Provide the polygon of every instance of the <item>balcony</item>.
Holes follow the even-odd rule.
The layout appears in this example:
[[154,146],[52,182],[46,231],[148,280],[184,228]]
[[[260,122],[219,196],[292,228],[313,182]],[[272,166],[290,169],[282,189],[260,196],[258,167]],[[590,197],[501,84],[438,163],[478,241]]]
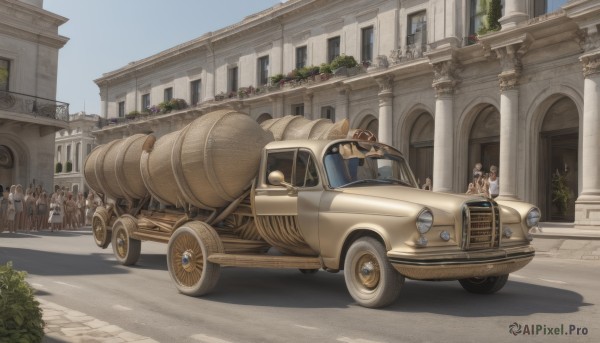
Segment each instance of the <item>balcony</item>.
[[9,91],[0,91],[0,111],[3,111],[22,114],[32,116],[38,118],[45,118],[57,120],[67,123],[69,122],[69,104],[67,103],[57,101]]

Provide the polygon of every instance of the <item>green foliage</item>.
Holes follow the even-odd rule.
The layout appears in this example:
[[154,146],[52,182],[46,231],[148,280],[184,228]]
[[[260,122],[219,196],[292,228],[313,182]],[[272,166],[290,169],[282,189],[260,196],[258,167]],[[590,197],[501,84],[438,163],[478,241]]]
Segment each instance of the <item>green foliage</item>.
[[500,30],[501,26],[499,20],[502,16],[502,9],[501,0],[481,0],[481,5],[482,11],[486,14],[482,22],[482,27],[477,31],[478,35],[482,35],[491,32]]
[[166,102],[161,102],[158,106],[161,112],[164,113],[168,113],[172,111],[173,110],[178,110],[183,109],[187,107],[187,102],[183,99],[174,98]]
[[553,174],[552,181],[552,202],[561,216],[566,214],[571,196],[567,181],[567,173],[561,174],[558,170]]
[[270,80],[272,85],[276,85],[279,84],[280,81],[284,79],[284,75],[280,73],[275,75],[271,77],[270,76]]
[[55,173],[61,173],[63,169],[62,163],[61,162],[57,162],[55,168]]
[[42,317],[42,311],[34,297],[34,291],[25,280],[25,272],[15,271],[12,267],[12,263],[9,262],[5,265],[0,265],[0,342],[41,342],[44,335],[44,323]]
[[332,74],[332,70],[330,64],[323,63],[320,65],[319,72],[322,74]]
[[136,110],[129,112],[126,116],[127,119],[134,119],[139,116],[140,116],[140,112]]
[[358,64],[354,58],[353,56],[349,56],[342,54],[334,59],[331,63],[330,66],[331,70],[335,70],[342,67],[350,68],[354,67]]
[[71,172],[72,170],[72,163],[71,161],[67,161],[66,164],[66,172]]

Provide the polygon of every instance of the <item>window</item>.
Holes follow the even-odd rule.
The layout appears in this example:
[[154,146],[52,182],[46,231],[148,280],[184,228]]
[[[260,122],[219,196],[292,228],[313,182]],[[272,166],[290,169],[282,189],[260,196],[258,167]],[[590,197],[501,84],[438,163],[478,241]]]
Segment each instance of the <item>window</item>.
[[331,106],[325,106],[321,108],[321,118],[326,119],[333,121],[335,120],[335,108]]
[[337,57],[340,55],[340,37],[338,36],[328,39],[327,44],[327,62],[330,63]]
[[422,11],[411,15],[408,18],[408,28],[407,45],[425,45],[427,42],[427,21],[426,12]]
[[118,117],[124,117],[125,115],[125,101],[122,101],[118,102]]
[[295,115],[304,115],[304,104],[302,103],[300,104],[296,104],[292,105],[292,113]]
[[75,154],[75,171],[78,172],[80,171],[80,158],[79,158],[81,147],[81,143],[77,143],[76,145]]
[[267,184],[269,184],[268,177],[270,173],[277,170],[283,173],[284,177],[284,181],[298,187],[312,187],[319,184],[319,178],[315,162],[311,155],[308,151],[301,150],[299,151],[295,151],[273,152],[269,153],[267,159],[267,169],[266,178]]
[[[479,31],[487,22],[487,13],[490,0],[470,0],[470,11],[469,36],[475,36]],[[504,0],[501,0],[502,14],[504,16]]]
[[539,16],[559,10],[562,5],[566,4],[569,0],[534,0],[534,16]]
[[150,105],[150,95],[148,92],[147,94],[143,94],[141,97],[141,109],[142,111],[146,111],[149,109]]
[[10,61],[5,59],[0,59],[0,91],[9,91]]
[[269,60],[269,56],[264,56],[259,58],[257,62],[258,64],[258,86],[260,86],[268,84],[268,76]]
[[307,62],[307,49],[306,45],[301,47],[297,47],[296,50],[296,69],[299,69],[305,67]]
[[361,31],[361,61],[372,61],[373,56],[374,31],[372,25],[371,27],[363,28]]
[[71,145],[69,145],[71,144],[67,145],[66,156],[66,160],[67,162],[72,161],[71,156]]
[[236,92],[238,88],[238,67],[233,67],[228,69],[228,91],[231,92]]
[[164,102],[169,102],[173,97],[173,88],[171,87],[164,89]]
[[200,101],[201,95],[200,97],[201,84],[201,80],[195,80],[190,83],[190,104],[193,106],[197,105]]

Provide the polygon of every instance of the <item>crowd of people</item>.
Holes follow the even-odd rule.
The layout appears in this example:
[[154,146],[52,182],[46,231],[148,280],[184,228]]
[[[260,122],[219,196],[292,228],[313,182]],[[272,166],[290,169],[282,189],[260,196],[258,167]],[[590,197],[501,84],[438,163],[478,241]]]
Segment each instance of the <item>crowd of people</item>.
[[90,224],[95,208],[101,204],[101,200],[93,191],[86,195],[79,193],[74,196],[71,192],[62,189],[58,189],[50,195],[39,186],[31,186],[24,190],[21,185],[13,185],[6,189],[0,184],[0,232],[7,230],[12,233],[48,230],[51,231],[76,230]]
[[471,183],[469,183],[468,188],[465,194],[471,194],[482,195],[486,197],[494,199],[499,195],[499,179],[497,175],[498,170],[496,166],[492,165],[489,169],[489,173],[485,173],[482,169],[482,163],[477,163],[473,170],[473,178]]

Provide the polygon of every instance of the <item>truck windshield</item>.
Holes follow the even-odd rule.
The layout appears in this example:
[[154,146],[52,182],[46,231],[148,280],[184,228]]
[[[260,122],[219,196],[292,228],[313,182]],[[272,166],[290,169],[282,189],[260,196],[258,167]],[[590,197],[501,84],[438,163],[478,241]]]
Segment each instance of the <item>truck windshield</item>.
[[366,185],[389,184],[395,184],[410,187],[417,187],[414,177],[404,158],[395,150],[387,146],[376,143],[350,141],[334,145],[329,149],[324,158],[324,164],[329,182],[330,186],[334,188],[339,188]]

